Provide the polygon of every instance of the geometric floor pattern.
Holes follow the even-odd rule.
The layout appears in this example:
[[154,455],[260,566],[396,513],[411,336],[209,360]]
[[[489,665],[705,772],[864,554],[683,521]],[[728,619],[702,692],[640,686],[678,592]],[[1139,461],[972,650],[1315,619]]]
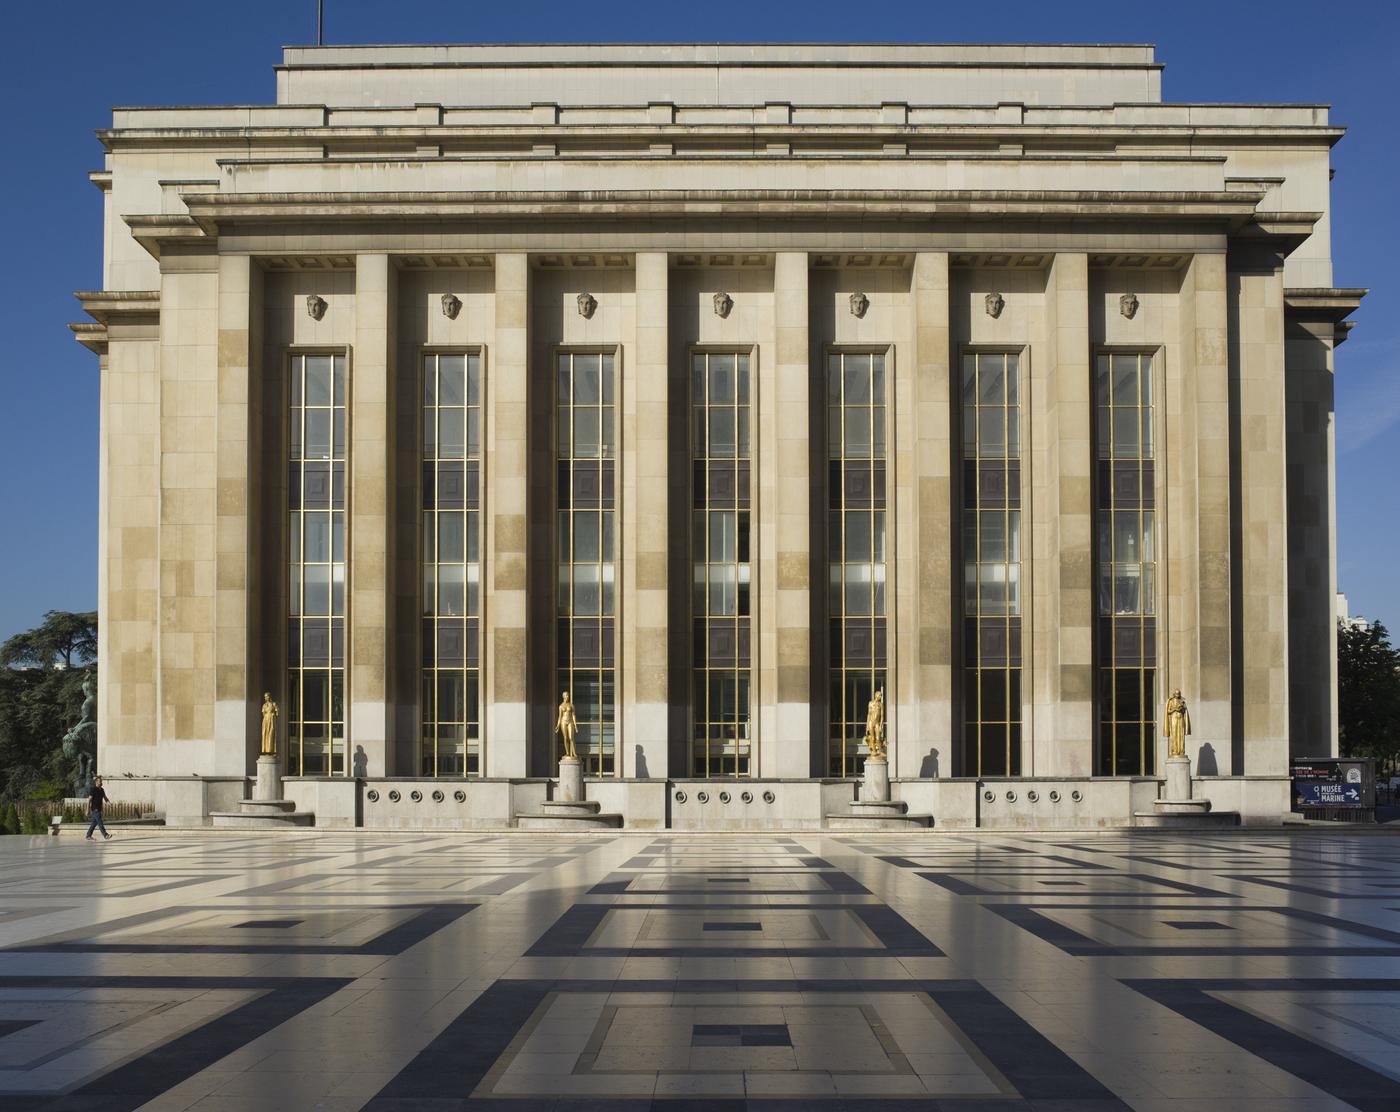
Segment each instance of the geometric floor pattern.
[[901,835],[604,835],[305,832],[259,836],[124,829],[108,844],[73,838],[0,838],[0,1112],[382,1112],[813,1109],[835,1112],[1108,1112],[1400,1110],[1400,838],[1389,832],[1306,829],[1287,832]]

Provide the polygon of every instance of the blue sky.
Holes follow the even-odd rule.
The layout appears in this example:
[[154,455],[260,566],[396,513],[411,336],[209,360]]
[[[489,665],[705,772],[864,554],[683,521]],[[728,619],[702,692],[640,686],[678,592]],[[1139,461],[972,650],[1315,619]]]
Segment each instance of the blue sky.
[[[1400,439],[1400,294],[1388,271],[1399,245],[1394,184],[1400,175],[1393,86],[1400,5],[1364,0],[1334,7],[1313,2],[1031,3],[1014,0],[865,4],[842,0],[749,4],[637,2],[492,4],[454,0],[326,0],[327,42],[614,41],[693,41],[1128,42],[1157,44],[1168,100],[1325,102],[1350,133],[1334,151],[1334,282],[1371,288],[1354,335],[1340,351],[1337,390],[1339,580],[1355,611],[1400,625],[1396,452]],[[112,105],[272,102],[280,46],[314,40],[315,0],[241,0],[235,5],[176,4],[170,0],[7,4],[0,88],[7,111],[7,149],[19,152],[0,173],[7,251],[0,292],[0,639],[35,624],[45,610],[95,608],[98,409],[97,359],[73,342],[65,324],[81,316],[70,291],[100,287],[100,197],[85,175],[102,164],[93,130],[109,123]]]

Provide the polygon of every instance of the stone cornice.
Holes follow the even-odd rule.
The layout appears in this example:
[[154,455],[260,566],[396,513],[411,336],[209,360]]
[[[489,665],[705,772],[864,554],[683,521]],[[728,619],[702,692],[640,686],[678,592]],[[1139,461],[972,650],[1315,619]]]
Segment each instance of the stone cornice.
[[1344,342],[1356,322],[1344,319],[1357,309],[1369,290],[1365,288],[1340,288],[1336,287],[1300,288],[1284,289],[1284,309],[1289,319],[1299,324],[1332,326],[1334,347]]
[[[1073,192],[1009,191],[676,190],[670,191],[299,193],[202,193],[182,195],[193,221],[211,235],[221,223],[251,220],[269,222],[354,218],[451,219],[513,219],[523,217],[705,215],[762,216],[773,219],[811,216],[926,219],[1001,216],[1047,219],[1095,217],[1138,218],[1212,217],[1243,224],[1255,217],[1255,207],[1263,195],[1240,191],[1218,192],[1077,191]],[[175,228],[178,217],[127,217],[133,228],[167,220]]]
[[147,318],[157,318],[160,310],[160,294],[158,290],[138,291],[76,291],[74,295],[79,301],[83,311],[102,324],[122,323]]
[[113,329],[128,326],[159,326],[160,294],[158,290],[142,291],[76,291],[75,295],[84,311],[98,323],[76,322],[68,325],[78,342],[98,355],[106,354]]

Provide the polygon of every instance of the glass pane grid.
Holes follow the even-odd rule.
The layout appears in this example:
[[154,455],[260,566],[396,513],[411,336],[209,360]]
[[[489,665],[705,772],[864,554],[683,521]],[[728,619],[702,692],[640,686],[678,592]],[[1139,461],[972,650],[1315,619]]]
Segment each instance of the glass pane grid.
[[749,355],[740,353],[695,353],[691,359],[694,483],[692,516],[694,656],[692,683],[693,702],[692,771],[695,776],[753,776],[750,633],[751,595],[751,399]]
[[1099,354],[1095,366],[1096,474],[1096,560],[1098,631],[1099,773],[1105,775],[1149,775],[1155,764],[1155,467],[1152,359],[1149,354]]
[[480,354],[428,354],[423,357],[422,428],[422,682],[420,752],[420,776],[455,777],[482,775],[480,685],[482,397],[483,387]]
[[1020,440],[1019,357],[1014,354],[977,352],[963,356],[961,454],[963,472],[962,551],[964,574],[963,609],[963,776],[1012,776],[1020,774],[1022,709],[1021,703],[1020,494]]
[[[557,544],[557,687],[571,694],[578,726],[576,745],[586,775],[615,776],[621,772],[616,755],[615,593],[616,589],[615,453],[615,358],[607,353],[559,352],[556,360],[557,480],[556,511]],[[562,752],[562,739],[555,735],[556,752]]]
[[293,355],[290,362],[291,393],[289,419],[288,487],[288,579],[287,770],[289,775],[345,775],[348,769],[344,720],[346,582],[345,523],[346,489],[346,381],[344,356],[328,354]]
[[866,754],[864,730],[869,701],[886,685],[886,360],[881,353],[832,353],[827,356],[828,540],[830,642],[830,723],[828,765],[831,776],[859,776]]

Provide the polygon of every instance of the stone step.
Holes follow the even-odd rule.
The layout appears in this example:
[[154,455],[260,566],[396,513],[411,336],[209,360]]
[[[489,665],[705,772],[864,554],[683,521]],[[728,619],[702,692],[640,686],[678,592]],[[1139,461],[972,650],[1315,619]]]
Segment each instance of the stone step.
[[898,800],[858,800],[851,803],[852,813],[859,815],[867,815],[873,817],[879,815],[896,816],[906,814],[909,810],[906,802]]
[[1212,829],[1236,827],[1242,823],[1238,812],[1222,811],[1195,811],[1186,813],[1154,811],[1134,813],[1133,828],[1182,829]]
[[297,809],[294,801],[279,799],[272,800],[242,800],[239,804],[240,809],[243,813],[253,815],[274,815],[282,813],[292,813]]
[[601,829],[614,829],[623,827],[623,815],[616,813],[601,813],[595,810],[578,810],[571,812],[516,814],[516,827],[523,830],[558,831]]
[[890,810],[870,811],[854,811],[847,813],[835,813],[826,815],[824,829],[842,831],[907,831],[931,828],[934,824],[933,815],[924,814],[911,814]]
[[594,801],[583,801],[549,800],[541,803],[541,814],[561,817],[597,814],[601,808],[601,803]]
[[217,828],[263,829],[283,829],[314,826],[315,812],[282,811],[270,812],[249,812],[241,810],[237,812],[210,812],[211,824]]

